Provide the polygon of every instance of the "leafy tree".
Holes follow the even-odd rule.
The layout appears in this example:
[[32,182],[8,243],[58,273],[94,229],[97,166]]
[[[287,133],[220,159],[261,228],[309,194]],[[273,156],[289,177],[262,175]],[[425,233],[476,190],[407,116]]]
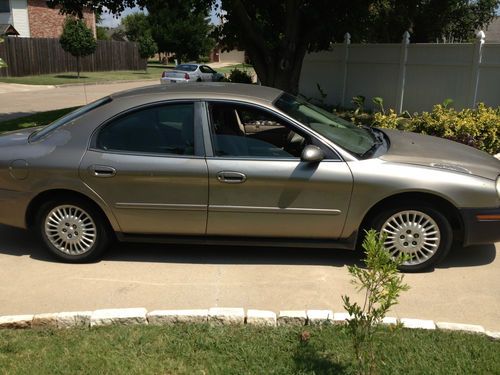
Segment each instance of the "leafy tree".
[[[106,6],[111,12],[117,13],[137,4],[148,8],[151,15],[159,17],[157,11],[162,11],[164,19],[157,22],[158,28],[153,34],[161,51],[172,51],[187,55],[180,42],[175,48],[166,43],[173,35],[191,44],[190,37],[196,40],[200,36],[191,32],[196,29],[189,27],[194,18],[188,22],[183,11],[188,8],[190,15],[198,14],[206,16],[212,6],[217,6],[219,11],[224,10],[224,21],[217,34],[222,45],[229,49],[236,47],[245,50],[253,63],[260,81],[265,85],[272,86],[294,92],[298,91],[298,82],[304,56],[309,51],[327,49],[333,41],[341,41],[345,32],[351,32],[354,41],[400,41],[403,30],[408,29],[413,33],[412,40],[420,42],[432,42],[443,36],[464,39],[476,29],[490,21],[500,0],[300,0],[220,0],[164,0],[49,0],[50,6],[61,5],[64,13],[81,14],[84,6],[99,10]],[[166,17],[171,22],[180,24],[176,28],[167,24]],[[160,30],[162,35],[169,37],[160,40]],[[176,15],[170,18],[169,12]]]
[[147,35],[151,35],[151,27],[148,18],[143,12],[139,12],[128,15],[121,20],[121,23],[124,28],[125,34],[128,40],[133,41],[138,41],[140,37]]
[[[158,49],[158,48],[155,42],[150,34],[146,34],[143,36],[139,37],[137,41],[138,45],[138,49],[140,57],[144,59],[147,59],[153,56],[157,53]],[[146,71],[147,69],[147,63],[146,65]]]
[[[8,67],[7,66],[7,65],[3,59],[1,57],[0,60],[0,68]],[[0,38],[0,43],[3,43],[4,41],[4,40],[1,36]]]
[[86,26],[85,22],[81,19],[68,18],[66,20],[60,40],[60,44],[65,51],[76,57],[77,61],[77,71],[78,79],[80,76],[80,63],[81,57],[89,55],[95,52],[97,45],[91,29]]
[[408,0],[404,1],[384,0],[376,3],[371,9],[368,22],[364,24],[359,32],[362,41],[371,42],[399,42],[404,31],[410,31],[412,42],[434,42],[444,40],[449,41],[467,41],[473,38],[476,30],[483,28],[491,22],[495,15],[496,10],[500,4],[500,0],[479,0],[475,1],[465,0]]
[[209,23],[209,7],[205,5],[197,6],[197,0],[171,1],[166,5],[164,1],[158,0],[149,0],[146,6],[149,12],[148,19],[150,24],[153,37],[157,43],[161,52],[171,52],[175,53],[177,59],[181,61],[198,60],[203,56],[207,56],[214,46],[215,42],[210,36],[212,29]]
[[109,40],[110,38],[105,27],[100,26],[96,26],[96,39],[99,40]]

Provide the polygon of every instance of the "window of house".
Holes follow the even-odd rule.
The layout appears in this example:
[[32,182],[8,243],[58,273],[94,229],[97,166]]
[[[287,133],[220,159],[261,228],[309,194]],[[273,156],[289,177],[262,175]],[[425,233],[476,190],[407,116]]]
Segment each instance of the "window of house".
[[125,115],[107,124],[99,133],[96,142],[97,148],[108,151],[120,151],[142,153],[183,155],[194,155],[194,105],[190,103],[181,103],[152,107],[136,111]]
[[215,155],[222,157],[254,157],[299,158],[305,146],[310,143],[309,137],[303,134],[276,116],[266,111],[250,106],[228,103],[214,103],[209,104]]
[[10,7],[9,0],[0,0],[0,13],[10,13]]

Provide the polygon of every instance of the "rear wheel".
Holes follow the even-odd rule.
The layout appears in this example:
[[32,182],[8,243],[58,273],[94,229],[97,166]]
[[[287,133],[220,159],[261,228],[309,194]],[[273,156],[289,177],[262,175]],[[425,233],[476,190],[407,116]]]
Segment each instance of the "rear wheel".
[[372,227],[382,234],[386,236],[385,247],[390,254],[396,257],[400,254],[406,254],[411,258],[399,267],[402,271],[411,272],[420,271],[436,264],[446,256],[450,249],[452,242],[452,230],[449,222],[444,215],[430,207],[426,206],[406,206],[387,209],[376,216],[372,223]]
[[59,259],[68,262],[79,263],[92,261],[98,258],[109,245],[111,237],[108,228],[107,223],[100,212],[91,205],[82,200],[60,200],[48,202],[41,207],[39,216],[37,222],[37,227],[40,235],[47,249]]

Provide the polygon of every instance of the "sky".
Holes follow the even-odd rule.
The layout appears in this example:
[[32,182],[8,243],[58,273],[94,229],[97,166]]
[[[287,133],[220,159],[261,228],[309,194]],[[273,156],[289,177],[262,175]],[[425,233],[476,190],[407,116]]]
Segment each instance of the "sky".
[[[119,25],[121,18],[133,13],[140,12],[146,12],[145,10],[141,10],[138,6],[133,8],[127,8],[118,18],[110,13],[104,12],[102,15],[102,19],[101,26],[110,27],[115,27]],[[220,22],[217,16],[215,11],[212,11],[210,15],[212,24],[219,24]],[[220,0],[216,2],[220,3]]]

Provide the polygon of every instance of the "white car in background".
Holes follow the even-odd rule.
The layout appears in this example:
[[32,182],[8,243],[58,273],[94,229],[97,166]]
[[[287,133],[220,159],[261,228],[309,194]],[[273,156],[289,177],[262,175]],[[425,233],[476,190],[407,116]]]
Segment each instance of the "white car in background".
[[206,82],[219,81],[223,79],[224,75],[217,72],[208,66],[201,64],[192,64],[180,64],[176,66],[174,70],[167,70],[163,72],[160,82],[163,84],[181,83],[194,82]]

